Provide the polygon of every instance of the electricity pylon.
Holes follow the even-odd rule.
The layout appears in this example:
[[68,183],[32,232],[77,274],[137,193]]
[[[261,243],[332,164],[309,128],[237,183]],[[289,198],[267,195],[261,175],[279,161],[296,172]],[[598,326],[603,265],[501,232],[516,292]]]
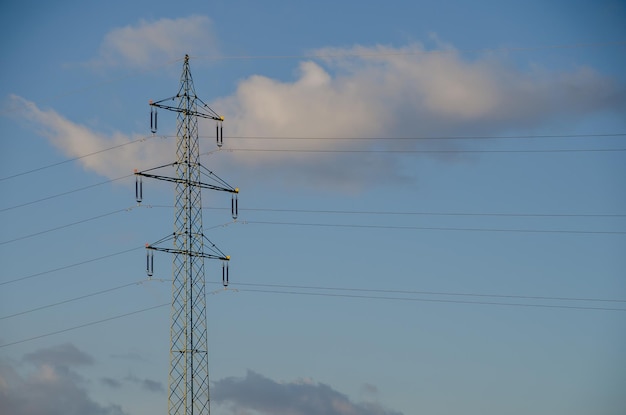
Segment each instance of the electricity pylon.
[[[172,290],[168,415],[210,415],[209,393],[208,350],[204,258],[222,260],[222,275],[224,287],[228,285],[228,262],[230,258],[217,248],[203,233],[202,220],[201,189],[208,189],[228,192],[232,194],[231,204],[233,219],[237,216],[237,188],[233,188],[210,171],[200,163],[198,128],[198,118],[215,120],[217,145],[222,146],[222,118],[196,95],[189,65],[189,56],[185,55],[179,90],[175,96],[155,102],[150,101],[151,131],[157,133],[157,108],[177,112],[176,162],[170,164],[142,171],[135,171],[137,203],[142,202],[142,176],[175,183],[175,203],[174,232],[153,244],[147,244],[147,272],[150,277],[153,273],[153,250],[173,253],[173,275]],[[154,171],[170,167],[175,169],[175,176],[159,175]],[[168,247],[161,245],[168,241],[174,242]],[[202,182],[206,178],[214,183]]]

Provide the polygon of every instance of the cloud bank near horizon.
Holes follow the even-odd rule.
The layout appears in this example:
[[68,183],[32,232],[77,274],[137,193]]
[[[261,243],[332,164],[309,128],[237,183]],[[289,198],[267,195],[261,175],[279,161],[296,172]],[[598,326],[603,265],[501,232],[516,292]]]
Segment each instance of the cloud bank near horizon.
[[17,371],[15,366],[5,361],[0,361],[0,414],[46,415],[66,415],[70,414],[93,415],[127,415],[121,406],[112,404],[103,405],[93,400],[87,389],[88,381],[77,372],[77,368],[94,364],[93,358],[73,345],[69,343],[43,349],[25,355],[22,360],[33,369],[29,373],[23,374]]
[[291,382],[277,382],[252,371],[248,371],[244,378],[229,377],[215,382],[212,390],[213,402],[219,405],[220,409],[225,409],[227,414],[240,415],[373,415],[402,415],[402,413],[387,409],[375,402],[354,403],[345,395],[337,391],[328,385],[307,380],[299,380]]
[[[98,402],[92,395],[93,380],[85,377],[80,372],[82,368],[93,366],[97,363],[92,356],[70,343],[42,348],[24,355],[17,361],[0,358],[0,414],[46,415],[128,415],[128,411],[115,401],[105,405]],[[385,408],[377,402],[378,389],[372,384],[362,385],[363,402],[354,402],[347,396],[328,385],[304,379],[288,382],[278,382],[249,370],[244,378],[229,377],[213,382],[211,388],[213,412],[225,415],[401,415],[402,413]],[[139,386],[141,392],[149,395],[139,395],[135,398],[140,401],[155,393],[164,394],[166,389],[160,381],[140,378],[134,375],[125,375],[117,378],[101,377],[99,382],[110,389],[119,390],[129,385]]]

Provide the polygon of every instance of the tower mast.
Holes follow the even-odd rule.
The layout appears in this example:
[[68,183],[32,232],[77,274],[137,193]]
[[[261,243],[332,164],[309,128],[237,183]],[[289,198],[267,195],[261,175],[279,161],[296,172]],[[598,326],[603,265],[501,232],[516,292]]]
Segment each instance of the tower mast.
[[[151,276],[153,272],[153,250],[173,253],[172,301],[171,306],[169,389],[168,404],[168,415],[210,415],[207,321],[204,258],[223,260],[222,270],[224,286],[228,285],[228,262],[231,258],[222,252],[203,234],[201,194],[202,189],[221,190],[232,194],[232,213],[234,220],[237,215],[237,199],[238,189],[229,185],[203,166],[200,161],[198,125],[198,117],[217,121],[216,134],[217,146],[222,145],[222,123],[224,118],[216,113],[196,95],[189,65],[189,56],[185,55],[179,90],[175,96],[160,101],[150,102],[151,112],[151,131],[157,133],[157,108],[177,112],[176,162],[140,172],[136,171],[136,197],[140,204],[142,197],[142,176],[175,183],[174,232],[153,244],[147,244],[147,273]],[[174,168],[174,176],[155,174],[158,169]],[[172,244],[168,247],[161,245],[170,240]],[[207,178],[213,183],[204,183]]]

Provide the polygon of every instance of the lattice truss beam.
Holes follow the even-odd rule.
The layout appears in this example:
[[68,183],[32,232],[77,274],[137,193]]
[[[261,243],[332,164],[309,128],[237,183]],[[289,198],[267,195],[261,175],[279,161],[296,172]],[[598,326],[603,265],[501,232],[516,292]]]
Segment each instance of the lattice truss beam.
[[[222,274],[224,286],[228,286],[228,263],[230,259],[203,234],[201,194],[203,189],[223,191],[232,194],[231,206],[233,219],[237,217],[238,206],[237,195],[239,190],[229,185],[200,163],[198,118],[212,119],[216,121],[216,140],[219,147],[223,142],[223,119],[196,95],[189,65],[189,58],[186,54],[178,93],[173,97],[150,103],[150,120],[152,133],[156,133],[158,120],[157,109],[177,112],[176,162],[142,171],[136,171],[136,200],[141,203],[143,196],[143,177],[175,183],[174,218],[174,231],[154,244],[147,244],[147,262],[146,267],[149,277],[153,274],[153,251],[167,252],[173,254],[173,266],[170,341],[170,361],[168,411],[169,415],[210,415],[207,321],[204,258],[222,260]],[[171,176],[158,174],[161,169],[174,168],[175,174]]]

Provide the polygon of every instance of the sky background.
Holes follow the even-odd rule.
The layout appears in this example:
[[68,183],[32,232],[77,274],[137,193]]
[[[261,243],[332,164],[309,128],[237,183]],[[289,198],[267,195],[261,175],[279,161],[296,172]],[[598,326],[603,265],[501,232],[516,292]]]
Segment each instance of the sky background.
[[197,94],[224,118],[224,147],[216,152],[213,122],[200,122],[202,163],[240,191],[238,221],[232,222],[229,194],[203,192],[205,234],[230,257],[230,290],[222,289],[220,262],[206,262],[212,412],[217,415],[586,414],[620,415],[626,411],[626,76],[626,4],[621,1],[393,1],[192,1],[186,2],[3,2],[0,6],[2,58],[0,92],[0,412],[4,414],[142,415],[167,412],[171,257],[157,252],[153,280],[146,281],[144,246],[169,234],[173,226],[173,187],[167,183],[145,180],[141,207],[135,202],[133,168],[145,169],[174,161],[175,115],[160,111],[158,134],[150,134],[148,102],[177,94],[183,56],[188,52]]

